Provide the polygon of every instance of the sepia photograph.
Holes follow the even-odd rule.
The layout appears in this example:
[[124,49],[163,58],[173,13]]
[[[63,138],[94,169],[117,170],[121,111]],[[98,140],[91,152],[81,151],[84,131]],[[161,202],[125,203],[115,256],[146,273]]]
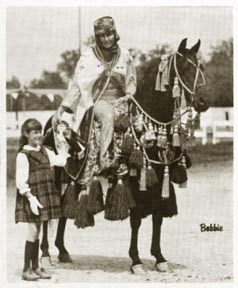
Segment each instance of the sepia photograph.
[[16,6],[5,7],[5,58],[6,66],[4,111],[5,115],[6,161],[6,279],[8,288],[17,285],[39,287],[68,283],[82,285],[88,283],[93,286],[101,283],[120,284],[201,284],[232,285],[234,281],[233,212],[233,139],[234,135],[233,108],[233,73],[234,7],[214,5],[170,5],[168,0],[168,5],[146,5],[56,6]]

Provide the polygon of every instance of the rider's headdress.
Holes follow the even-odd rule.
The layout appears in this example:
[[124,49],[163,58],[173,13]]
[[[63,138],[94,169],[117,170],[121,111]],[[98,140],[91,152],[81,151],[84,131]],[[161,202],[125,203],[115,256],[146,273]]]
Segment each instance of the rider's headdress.
[[116,27],[113,18],[109,16],[103,16],[105,17],[98,18],[94,23],[94,30],[95,36],[99,36],[103,34],[105,34],[109,32],[114,32],[114,34],[117,42],[119,40],[119,36],[116,30]]

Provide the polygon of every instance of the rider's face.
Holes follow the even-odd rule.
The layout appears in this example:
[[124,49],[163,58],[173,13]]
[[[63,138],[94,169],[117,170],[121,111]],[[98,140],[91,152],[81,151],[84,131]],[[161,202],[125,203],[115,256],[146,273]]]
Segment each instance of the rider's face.
[[107,49],[112,47],[114,44],[115,40],[115,36],[113,32],[108,32],[104,34],[101,34],[99,37],[99,39],[103,47]]

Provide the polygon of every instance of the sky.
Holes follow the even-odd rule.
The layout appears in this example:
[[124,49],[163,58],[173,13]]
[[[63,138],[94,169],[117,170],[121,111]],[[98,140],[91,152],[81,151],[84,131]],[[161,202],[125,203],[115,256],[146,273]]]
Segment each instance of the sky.
[[86,49],[84,43],[88,37],[93,34],[93,22],[99,17],[108,15],[114,18],[118,32],[120,36],[120,46],[139,49],[145,52],[156,47],[156,45],[169,44],[175,51],[183,37],[188,39],[188,47],[193,46],[200,37],[201,45],[200,52],[205,59],[208,59],[211,47],[217,45],[223,40],[227,40],[233,36],[232,26],[233,26],[233,12],[231,7],[211,7],[202,6],[184,7],[180,6],[176,7],[145,6],[119,7],[108,6],[104,7],[99,6],[95,7],[89,7],[7,7],[6,26],[7,35],[6,38],[6,64],[7,68],[6,75],[7,79],[14,75],[23,83],[27,83],[34,78],[39,78],[43,70],[54,71],[60,59],[60,54],[65,51],[78,48],[81,42],[82,50]]

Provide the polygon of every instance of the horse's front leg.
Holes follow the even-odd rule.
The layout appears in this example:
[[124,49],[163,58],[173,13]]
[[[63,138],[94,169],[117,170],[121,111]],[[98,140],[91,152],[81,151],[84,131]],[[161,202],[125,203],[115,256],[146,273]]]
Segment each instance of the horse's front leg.
[[43,225],[42,240],[40,247],[42,252],[42,257],[50,257],[49,251],[48,234],[48,221],[43,221]]
[[155,213],[152,214],[152,223],[153,227],[152,232],[151,254],[152,255],[156,258],[156,262],[155,267],[158,271],[162,272],[166,272],[168,269],[167,261],[166,260],[163,256],[161,252],[161,248],[160,244],[161,240],[161,228],[163,220],[163,218],[160,214],[155,212]]
[[138,244],[138,234],[141,223],[141,217],[137,208],[133,208],[131,211],[130,215],[131,235],[131,239],[129,251],[129,255],[132,260],[132,264],[131,269],[132,273],[137,274],[144,274],[145,272],[142,266],[142,262],[139,257]]
[[59,252],[58,258],[60,262],[69,263],[73,262],[69,254],[64,245],[64,236],[66,224],[67,218],[65,217],[60,217],[58,223],[56,238],[55,242],[55,246],[58,248]]

